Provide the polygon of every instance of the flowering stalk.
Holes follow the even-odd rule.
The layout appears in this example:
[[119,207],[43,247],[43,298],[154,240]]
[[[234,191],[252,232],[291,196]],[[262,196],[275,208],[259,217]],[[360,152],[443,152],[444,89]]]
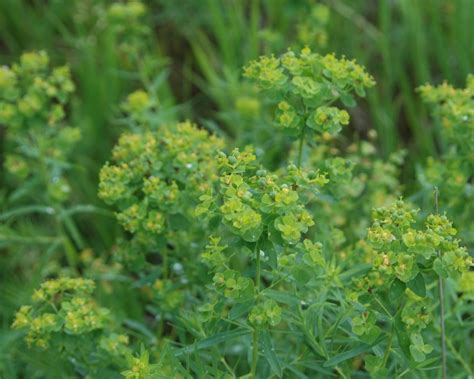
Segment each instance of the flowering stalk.
[[272,56],[262,56],[257,60],[250,62],[244,69],[244,76],[253,81],[266,96],[276,103],[274,125],[292,139],[299,139],[297,155],[297,167],[301,166],[304,141],[307,133],[313,136],[335,136],[341,131],[343,126],[349,124],[349,115],[347,111],[331,105],[337,100],[346,106],[355,106],[354,92],[357,96],[365,97],[365,88],[371,88],[375,83],[373,77],[354,61],[343,58],[338,59],[335,55],[331,54],[323,56],[312,52],[310,48],[306,47],[299,52],[288,51],[279,57]]

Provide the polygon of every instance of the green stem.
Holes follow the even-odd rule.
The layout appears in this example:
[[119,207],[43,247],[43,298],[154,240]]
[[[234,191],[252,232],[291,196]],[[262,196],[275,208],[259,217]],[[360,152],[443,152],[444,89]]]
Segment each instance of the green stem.
[[[259,332],[257,327],[254,326],[252,346],[252,361],[251,370],[250,374],[251,378],[256,378],[256,374],[258,359]],[[258,240],[255,246],[256,262],[255,283],[257,298],[260,292],[261,272],[261,259],[260,252],[258,248]]]
[[[441,344],[442,366],[442,378],[447,379],[447,356],[446,341],[445,318],[445,298],[444,281],[441,275],[438,275],[438,288],[440,304],[440,317],[441,339]],[[437,187],[434,188],[435,206],[436,215],[439,213],[439,192]],[[438,250],[438,256],[441,260],[441,252],[442,251]]]
[[[161,264],[162,268],[162,275],[161,277],[164,282],[169,278],[169,267],[168,269],[169,263],[169,252],[167,247],[164,247],[162,251],[162,260]],[[164,316],[164,312],[160,312],[160,318],[158,326],[158,335],[160,338],[163,336],[165,324]]]
[[256,274],[255,272],[256,278],[256,291],[258,295],[260,291],[261,273],[261,259],[260,252],[256,247]]
[[445,319],[445,301],[444,280],[440,275],[438,278],[438,286],[440,301],[440,317],[441,337],[441,341],[442,363],[442,378],[445,379],[447,378],[447,359],[446,342]]
[[393,336],[393,326],[391,330],[387,346],[387,348],[384,355],[382,367],[385,368],[387,364],[388,359],[392,344]]
[[256,374],[258,359],[258,330],[255,326],[253,333],[253,334],[252,349],[253,347],[252,354],[252,363],[251,370],[250,374],[251,378],[256,378]]
[[61,230],[63,245],[65,253],[66,258],[68,265],[73,272],[77,274],[77,267],[79,260],[78,254],[73,244],[67,235],[64,231],[65,230]]
[[68,215],[66,213],[64,209],[60,209],[62,221],[65,227],[65,229],[67,229],[71,236],[73,241],[76,245],[81,250],[85,248],[85,244],[77,227],[73,219]]

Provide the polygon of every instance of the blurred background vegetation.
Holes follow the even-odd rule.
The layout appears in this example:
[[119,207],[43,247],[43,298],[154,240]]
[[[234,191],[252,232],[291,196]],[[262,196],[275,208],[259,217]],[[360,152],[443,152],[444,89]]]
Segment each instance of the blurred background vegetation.
[[[446,80],[456,86],[461,86],[474,63],[474,3],[470,0],[388,0],[378,1],[356,0],[352,1],[334,0],[319,1],[330,9],[327,21],[311,12],[317,2],[308,0],[285,1],[281,0],[181,0],[178,5],[174,0],[147,0],[146,22],[152,30],[153,54],[161,59],[162,68],[168,79],[167,89],[161,91],[160,102],[186,104],[183,115],[196,120],[216,119],[215,115],[231,109],[240,87],[241,66],[263,53],[281,53],[288,47],[316,43],[318,50],[348,56],[365,65],[377,80],[377,88],[369,92],[367,103],[358,109],[352,126],[356,132],[363,133],[372,128],[379,132],[381,153],[386,156],[401,147],[408,148],[415,159],[437,154],[438,144],[435,130],[427,124],[426,111],[414,89],[427,82],[436,83]],[[93,153],[94,160],[106,158],[117,132],[110,128],[110,118],[116,104],[138,82],[133,74],[127,75],[120,63],[122,57],[116,54],[117,34],[104,23],[102,11],[108,2],[100,0],[66,1],[61,0],[39,1],[3,0],[0,5],[0,62],[12,62],[23,50],[44,49],[59,63],[69,62],[72,66],[81,101],[75,110],[86,131],[83,148]],[[325,35],[312,38],[318,26]],[[98,138],[107,144],[95,144]]]
[[[351,110],[351,126],[344,132],[348,140],[366,138],[370,129],[378,132],[379,156],[386,157],[403,148],[409,153],[401,175],[405,189],[412,187],[415,170],[427,157],[441,155],[443,148],[437,126],[429,121],[427,111],[415,89],[426,82],[438,84],[445,80],[456,86],[463,86],[467,75],[474,65],[474,1],[470,0],[290,0],[146,0],[147,13],[138,18],[111,13],[111,0],[1,0],[0,5],[0,64],[11,64],[26,50],[46,50],[55,64],[70,64],[78,94],[70,110],[70,122],[82,130],[82,141],[74,155],[77,172],[72,179],[77,204],[103,205],[97,198],[98,172],[110,155],[111,149],[123,129],[119,115],[120,105],[131,91],[144,87],[158,98],[161,111],[159,121],[188,118],[240,145],[253,141],[271,152],[273,142],[270,130],[263,125],[271,121],[253,116],[264,106],[249,86],[241,79],[242,65],[264,53],[282,54],[288,47],[299,48],[308,45],[315,51],[349,56],[365,66],[378,82],[359,106]],[[21,234],[12,235],[10,229],[0,225],[0,311],[0,357],[10,349],[17,335],[9,329],[13,312],[26,301],[31,292],[52,269],[49,252],[37,259],[42,248],[36,223],[31,220],[20,225]],[[109,254],[118,233],[115,221],[105,213],[90,220],[78,214],[76,221],[78,228],[87,239],[86,244],[104,256]],[[278,159],[270,154],[270,164],[278,164]],[[111,308],[124,309],[123,305],[110,303]],[[0,366],[9,364],[0,358]]]

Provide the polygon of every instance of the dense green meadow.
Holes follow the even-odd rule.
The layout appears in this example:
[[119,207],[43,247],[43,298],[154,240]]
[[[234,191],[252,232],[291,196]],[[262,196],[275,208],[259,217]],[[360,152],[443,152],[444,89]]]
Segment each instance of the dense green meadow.
[[145,379],[164,378],[474,378],[474,1],[470,0],[116,0],[0,0],[0,379],[33,378]]

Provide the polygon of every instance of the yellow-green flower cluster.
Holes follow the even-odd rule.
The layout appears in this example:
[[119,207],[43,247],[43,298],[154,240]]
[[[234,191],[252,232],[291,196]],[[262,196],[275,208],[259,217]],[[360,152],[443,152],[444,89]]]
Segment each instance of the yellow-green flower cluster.
[[[253,242],[257,241],[263,233],[278,233],[287,243],[294,244],[298,242],[302,235],[315,223],[300,198],[300,194],[308,195],[305,191],[309,188],[314,194],[320,186],[325,185],[325,176],[315,172],[307,174],[291,165],[286,174],[281,177],[258,166],[256,162],[256,157],[251,149],[241,151],[235,150],[228,156],[221,152],[219,158],[219,165],[221,173],[218,194],[214,197],[207,195],[201,197],[201,204],[197,209],[197,214],[203,214],[210,211],[216,211],[230,229],[246,241]],[[212,204],[217,206],[213,209]],[[294,189],[298,188],[299,192]]]
[[305,46],[311,46],[322,48],[326,46],[328,38],[326,27],[329,20],[330,12],[329,8],[327,6],[320,4],[315,4],[311,9],[296,26],[297,28],[297,36],[298,42]]
[[215,156],[218,150],[223,147],[223,141],[188,122],[170,125],[163,125],[155,131],[149,131],[141,133],[125,133],[120,138],[112,153],[112,162],[105,165],[100,172],[99,196],[117,209],[117,219],[122,226],[140,240],[157,241],[156,236],[170,236],[171,230],[169,220],[177,215],[190,219],[200,196],[206,193],[217,179],[218,170]]
[[442,141],[440,141],[441,155],[437,158],[428,158],[424,167],[418,170],[418,180],[427,193],[432,191],[435,186],[439,189],[439,205],[451,214],[456,217],[461,234],[468,244],[472,247],[472,220],[474,213],[474,206],[472,201],[472,184],[470,179],[474,170],[474,75],[468,75],[465,88],[455,88],[446,82],[436,87],[428,84],[420,87],[419,91],[424,102],[431,106],[433,115],[440,125]]
[[[210,267],[213,274],[213,285],[219,295],[219,304],[232,303],[240,303],[254,299],[256,303],[248,314],[248,320],[255,326],[275,326],[281,318],[281,309],[274,299],[267,297],[260,289],[260,279],[248,277],[246,272],[241,271],[239,263],[249,260],[256,262],[257,271],[262,263],[268,268],[268,278],[281,279],[284,283],[293,282],[297,285],[303,285],[325,266],[325,260],[322,254],[322,245],[303,238],[314,223],[313,217],[305,205],[313,200],[327,181],[326,176],[316,171],[308,172],[291,164],[285,169],[273,173],[259,165],[253,149],[249,147],[241,151],[236,149],[229,154],[219,153],[217,159],[220,170],[220,178],[214,190],[200,197],[202,202],[196,209],[196,215],[213,220],[209,225],[213,234],[201,255],[202,260]],[[217,307],[209,303],[204,309],[206,313]]]
[[429,84],[422,86],[418,89],[424,101],[434,107],[434,114],[439,120],[443,128],[444,135],[462,152],[474,150],[472,143],[474,132],[474,75],[469,75],[466,81],[466,87],[461,89],[457,89],[445,82],[435,88]]
[[112,333],[102,337],[99,342],[100,348],[105,351],[114,356],[123,357],[130,353],[128,348],[129,342],[129,336],[122,334]]
[[160,107],[161,105],[158,96],[155,91],[147,91],[140,89],[129,94],[121,105],[121,108],[124,118],[120,121],[126,124],[130,131],[137,132],[142,132],[146,130],[155,130],[169,118],[164,114],[160,113]]
[[274,300],[268,299],[264,301],[264,302],[253,307],[249,315],[249,320],[251,324],[258,326],[264,326],[266,325],[275,326],[279,324],[281,320],[282,316],[282,310],[278,304]]
[[432,350],[431,346],[423,342],[421,331],[429,326],[433,319],[429,281],[442,277],[455,278],[465,274],[473,264],[472,259],[455,236],[457,232],[445,215],[434,214],[427,217],[423,228],[415,228],[418,211],[400,200],[388,207],[378,208],[373,211],[374,221],[368,232],[368,240],[376,254],[372,258],[372,268],[363,278],[354,280],[357,294],[351,299],[369,303],[376,295],[385,301],[389,298],[390,306],[397,308],[403,304],[400,315],[401,325],[397,326],[401,333],[406,333],[410,341],[406,348],[413,359],[419,362],[423,361]]
[[221,291],[224,296],[231,299],[242,301],[251,299],[255,293],[254,288],[254,284],[252,279],[242,276],[239,272],[235,270],[228,269],[222,272],[216,272],[213,278],[213,283],[215,287],[218,291]]
[[256,80],[259,86],[263,89],[272,89],[284,85],[288,81],[288,77],[286,76],[283,68],[280,63],[280,59],[272,55],[270,56],[263,56],[257,61],[250,62],[244,69],[244,76]]
[[128,369],[120,373],[126,379],[142,379],[157,378],[161,376],[159,368],[161,368],[156,364],[150,364],[149,359],[149,352],[143,349],[143,347],[139,357],[134,357],[132,356],[128,358]]
[[[338,58],[333,54],[329,54],[322,57],[322,74],[335,85],[341,96],[347,95],[343,90],[352,89],[360,96],[365,96],[365,88],[369,88],[375,85],[375,82],[373,77],[365,71],[364,67],[357,64],[354,60],[350,60],[344,57]],[[346,101],[342,97],[341,101]]]
[[302,234],[307,232],[310,226],[314,225],[314,221],[308,211],[302,210],[283,215],[275,220],[275,228],[281,232],[284,239],[291,243],[294,243],[300,240]]
[[342,129],[341,125],[349,125],[349,115],[347,111],[339,109],[335,107],[320,106],[322,107],[317,108],[315,112],[311,114],[307,122],[308,126],[312,129],[321,133],[327,132],[331,134],[336,134]]
[[49,280],[41,284],[40,288],[34,292],[32,297],[33,301],[44,301],[48,302],[55,299],[53,298],[57,295],[66,292],[88,295],[94,291],[95,285],[93,281],[87,279],[79,278],[70,278],[65,277],[56,279],[52,280]]
[[[146,7],[143,2],[136,0],[131,0],[124,2],[116,2],[110,5],[107,11],[107,18],[109,23],[116,34],[118,46],[118,52],[124,55],[125,64],[129,59],[136,60],[140,58],[140,55],[144,53],[146,44],[144,42],[150,33],[150,29],[144,22],[144,18],[146,14]],[[143,59],[143,54],[141,57]]]
[[29,346],[33,345],[42,348],[48,347],[51,339],[62,334],[77,335],[104,328],[107,324],[109,311],[97,305],[91,296],[95,286],[93,281],[80,278],[58,278],[60,279],[49,280],[42,284],[39,289],[35,291],[32,297],[33,302],[32,306],[21,306],[11,327],[19,329],[26,329],[27,333],[26,340]]
[[122,106],[122,108],[133,116],[140,115],[148,109],[153,105],[153,101],[150,96],[146,91],[140,89],[129,94],[126,99]]
[[49,65],[49,58],[45,51],[24,53],[21,57],[19,62],[10,67],[4,66],[0,68],[0,123],[6,125],[16,131],[22,131],[40,128],[45,134],[49,130],[57,129],[66,114],[64,108],[74,89],[70,76],[69,68],[64,66],[51,69]]
[[460,246],[460,240],[453,237],[457,234],[457,230],[452,226],[452,222],[444,215],[431,215],[427,217],[426,226],[426,233],[428,238],[432,240],[436,250],[440,254],[435,259],[433,263],[434,270],[440,275],[446,277],[456,277],[466,272],[474,263],[472,259],[464,246]]
[[329,105],[338,100],[348,106],[353,106],[355,102],[352,95],[354,91],[360,96],[365,96],[365,88],[372,87],[375,83],[372,77],[366,72],[364,68],[353,61],[344,58],[338,59],[333,54],[322,56],[313,52],[305,46],[298,55],[291,50],[279,57],[271,56],[262,56],[258,60],[250,62],[244,69],[244,76],[255,81],[259,88],[268,92],[270,98],[278,102],[275,119],[276,124],[291,136],[300,137],[306,126],[315,132],[321,134],[325,132],[335,134],[339,132],[342,125],[347,125],[349,121],[348,112]]
[[88,298],[79,297],[75,297],[68,301],[63,301],[61,304],[61,312],[60,316],[64,318],[64,332],[72,334],[79,334],[86,333],[93,330],[103,328],[105,325],[109,311],[104,308],[98,308],[95,302]]
[[19,62],[10,67],[6,66],[0,67],[0,124],[6,128],[6,169],[16,177],[24,180],[30,176],[36,176],[40,172],[47,173],[46,177],[42,177],[49,191],[49,195],[55,200],[62,201],[68,197],[69,187],[61,175],[64,165],[61,161],[65,161],[72,149],[80,138],[79,129],[67,126],[65,121],[67,105],[74,90],[74,86],[67,66],[51,68],[49,64],[49,58],[45,51],[24,53],[20,58]]
[[454,237],[457,232],[445,215],[434,214],[427,217],[424,230],[417,230],[412,227],[416,220],[417,211],[411,208],[401,200],[390,207],[374,209],[374,222],[368,233],[368,239],[379,253],[378,257],[374,261],[374,267],[382,272],[387,280],[395,276],[401,281],[407,282],[414,278],[419,272],[419,264],[432,265],[434,270],[442,276],[455,276],[464,272],[471,266],[472,260],[464,247],[460,247],[460,241]]
[[276,113],[276,122],[281,128],[290,130],[291,129],[298,131],[301,122],[301,118],[298,114],[297,110],[287,101],[283,100],[278,103]]
[[139,18],[145,14],[146,9],[143,3],[136,0],[132,0],[124,3],[120,2],[113,3],[109,8],[108,13],[110,18],[118,23],[137,22]]

